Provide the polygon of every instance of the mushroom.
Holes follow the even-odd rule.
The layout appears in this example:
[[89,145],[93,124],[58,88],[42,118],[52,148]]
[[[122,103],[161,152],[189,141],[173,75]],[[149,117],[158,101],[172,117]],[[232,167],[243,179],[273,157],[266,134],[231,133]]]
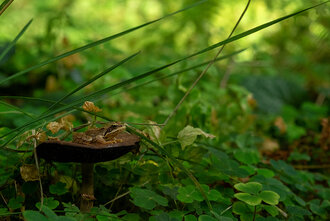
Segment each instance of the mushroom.
[[93,200],[95,200],[94,193],[94,176],[93,171],[94,167],[94,163],[114,160],[129,152],[130,152],[139,148],[139,144],[140,138],[137,136],[126,132],[122,132],[115,136],[121,142],[106,144],[95,143],[87,144],[80,144],[72,142],[53,140],[49,140],[38,145],[37,148],[37,156],[46,160],[46,161],[67,162],[76,162],[81,163],[82,175],[81,197],[80,208],[81,212],[88,212],[93,206]]

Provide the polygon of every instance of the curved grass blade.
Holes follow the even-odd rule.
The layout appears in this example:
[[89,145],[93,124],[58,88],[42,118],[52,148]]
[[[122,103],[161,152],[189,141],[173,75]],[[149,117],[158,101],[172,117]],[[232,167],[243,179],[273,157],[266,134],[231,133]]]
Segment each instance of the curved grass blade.
[[83,88],[90,84],[104,75],[110,72],[121,65],[133,58],[141,52],[138,52],[124,59],[118,63],[114,65],[100,73],[96,75],[89,80],[80,85],[69,93],[63,97],[61,98],[49,107],[42,115],[48,112],[54,107],[58,104]]
[[2,60],[7,53],[14,47],[16,43],[19,39],[24,33],[30,25],[32,23],[33,19],[31,19],[23,28],[11,43],[4,49],[0,55],[0,61],[2,61]]
[[13,1],[14,0],[4,0],[4,1],[0,6],[0,15],[2,15],[2,14],[10,5]]
[[327,1],[299,11],[282,17],[266,23],[262,25],[256,27],[242,33],[234,36],[223,41],[217,43],[202,50],[175,61],[150,71],[127,80],[119,83],[115,85],[109,87],[98,91],[86,96],[83,98],[76,100],[78,103],[78,101],[82,102],[83,99],[91,100],[95,97],[100,96],[110,91],[111,91],[128,84],[146,77],[166,68],[171,66],[182,61],[198,55],[206,52],[221,46],[232,42],[240,39],[247,36],[259,31],[275,24],[301,13],[329,2],[330,1]]
[[205,2],[205,0],[203,0],[188,6],[184,8],[174,12],[166,15],[162,17],[148,22],[138,26],[128,29],[124,31],[108,37],[102,39],[83,46],[78,48],[71,51],[66,52],[62,54],[45,61],[35,65],[31,67],[12,75],[12,76],[8,77],[1,81],[0,80],[0,85],[14,78],[18,77],[31,71],[38,68],[66,57],[83,51],[96,46],[107,42],[108,41],[112,40],[129,33],[162,20],[166,18],[174,15],[194,7],[200,4]]
[[[112,96],[119,93],[139,87],[146,85],[159,80],[174,76],[196,68],[200,67],[209,63],[211,61],[208,61],[201,63],[187,68],[173,73],[168,75],[163,76],[159,78],[134,86],[133,87],[124,89],[116,93],[112,94]],[[46,99],[30,97],[16,96],[0,96],[0,99],[17,99],[30,100],[39,101],[52,104],[50,105],[52,106],[59,105],[63,106],[68,105],[65,103],[61,103],[64,99],[60,101],[55,101]],[[113,119],[110,119],[105,116],[96,113],[90,112],[87,111],[82,108],[75,106],[73,108],[79,111],[85,112],[96,116],[108,121],[113,121]],[[236,51],[234,52],[218,58],[217,57],[216,61],[222,60],[233,56],[242,52],[246,50],[247,49],[241,49],[243,50]]]
[[[5,137],[9,135],[13,132],[18,131],[24,128],[32,125],[39,121],[43,120],[63,111],[65,111],[72,108],[82,102],[78,101],[75,101],[77,102],[72,102],[72,103],[53,111],[52,112],[46,111],[48,114],[45,113],[41,115],[36,119],[25,124],[21,126],[16,128],[9,132],[5,134],[0,137],[1,138]],[[108,69],[92,78],[93,81],[102,76],[108,72],[112,70],[113,70],[119,66],[137,55],[139,53],[136,53],[126,58],[114,65]],[[84,84],[89,83],[92,81],[88,81],[77,88],[80,90],[81,88],[79,87],[87,86]],[[72,94],[78,90],[76,88],[73,92],[73,93],[71,92],[68,94],[70,95],[63,97],[66,98]],[[57,101],[51,106],[55,106],[54,104],[56,104],[61,103]],[[88,100],[86,99],[82,100],[84,101]]]
[[15,106],[2,101],[0,101],[0,105],[1,104],[17,111],[33,119],[34,119],[34,116],[31,114],[27,112],[22,109],[19,108]]
[[1,138],[5,137],[16,131],[21,129],[34,123],[49,117],[54,114],[71,109],[75,106],[78,105],[87,100],[92,100],[96,97],[100,96],[108,92],[133,82],[151,75],[161,70],[187,59],[206,52],[221,46],[237,40],[266,28],[301,13],[329,2],[327,1],[304,9],[294,13],[282,17],[266,23],[239,34],[232,37],[223,41],[217,43],[202,50],[168,64],[155,69],[127,80],[119,83],[115,85],[109,87],[90,94],[76,100],[64,107],[58,109],[46,115],[25,124],[20,127],[16,128],[11,131],[0,137]]
[[[176,75],[181,74],[186,72],[208,64],[208,63],[212,61],[213,60],[208,60],[208,61],[192,66],[175,72],[170,74],[166,75],[160,77],[143,83],[127,88],[124,89],[116,93],[112,94],[113,95],[114,95],[130,90],[147,85],[156,81],[157,81],[175,76]],[[220,57],[213,61],[219,61],[233,56],[242,52],[246,50],[247,49],[242,49],[238,51],[236,51],[234,52]]]

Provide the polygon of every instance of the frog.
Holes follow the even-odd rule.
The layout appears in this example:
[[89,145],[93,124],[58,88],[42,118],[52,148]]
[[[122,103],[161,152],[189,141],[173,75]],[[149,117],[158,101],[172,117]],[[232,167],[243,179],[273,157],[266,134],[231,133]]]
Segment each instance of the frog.
[[113,123],[100,128],[90,128],[86,131],[84,132],[77,132],[73,133],[73,143],[90,145],[91,144],[99,144],[106,145],[110,144],[119,143],[123,141],[120,139],[118,139],[115,137],[126,129],[126,125],[119,123]]

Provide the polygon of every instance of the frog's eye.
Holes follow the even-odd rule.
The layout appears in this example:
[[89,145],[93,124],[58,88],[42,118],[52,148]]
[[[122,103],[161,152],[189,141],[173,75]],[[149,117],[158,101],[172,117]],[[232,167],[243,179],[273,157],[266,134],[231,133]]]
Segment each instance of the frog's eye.
[[108,127],[104,134],[104,136],[108,133],[112,132],[113,131],[119,127],[119,125],[110,125],[112,126]]

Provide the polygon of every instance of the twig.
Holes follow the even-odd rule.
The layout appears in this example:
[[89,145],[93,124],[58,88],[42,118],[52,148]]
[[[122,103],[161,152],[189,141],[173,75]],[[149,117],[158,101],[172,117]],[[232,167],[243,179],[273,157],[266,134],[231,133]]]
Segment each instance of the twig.
[[9,0],[6,4],[2,9],[0,12],[0,17],[4,11],[8,8],[13,1],[14,0]]
[[[41,179],[39,166],[38,161],[37,153],[36,149],[37,145],[37,140],[35,139],[37,138],[33,139],[34,151],[33,150],[35,160],[35,164],[38,171],[39,182],[40,190],[40,206],[39,210],[41,211],[43,206],[44,201],[43,194],[43,189]],[[36,131],[33,129],[32,131],[32,135],[35,135]]]
[[286,219],[288,216],[288,214],[278,207],[276,206],[277,210],[281,213],[282,217],[283,215]]
[[320,106],[323,104],[326,97],[323,93],[320,93],[320,95],[319,93],[315,102],[315,104],[319,105]]
[[[164,126],[167,125],[168,121],[173,117],[183,102],[190,93],[195,86],[196,86],[199,81],[205,74],[212,65],[213,65],[217,58],[223,50],[226,44],[224,44],[219,50],[213,59],[201,73],[189,88],[171,113],[164,122]],[[234,27],[229,35],[227,39],[229,39],[232,35],[236,29],[242,19],[248,8],[250,4],[251,0],[248,0],[247,4],[244,10],[240,16]]]
[[0,195],[2,199],[8,208],[9,208],[8,205],[8,204],[2,193],[0,191]]

